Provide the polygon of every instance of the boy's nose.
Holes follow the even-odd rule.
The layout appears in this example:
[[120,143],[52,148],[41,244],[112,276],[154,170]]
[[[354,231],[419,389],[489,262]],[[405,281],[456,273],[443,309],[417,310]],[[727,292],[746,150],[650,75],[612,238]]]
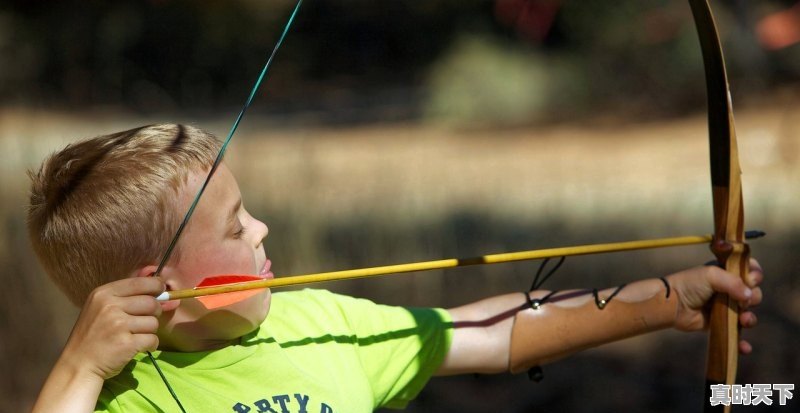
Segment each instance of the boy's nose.
[[256,245],[257,245],[261,244],[263,240],[267,237],[269,231],[267,225],[261,221],[256,219],[256,230],[255,232],[257,236],[256,239]]

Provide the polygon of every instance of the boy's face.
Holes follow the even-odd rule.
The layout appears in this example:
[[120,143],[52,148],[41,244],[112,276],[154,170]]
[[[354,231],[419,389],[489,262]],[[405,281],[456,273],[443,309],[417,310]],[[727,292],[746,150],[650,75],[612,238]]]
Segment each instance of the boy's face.
[[[270,268],[271,262],[266,256],[262,241],[269,231],[266,225],[252,217],[244,208],[238,184],[229,169],[223,163],[217,169],[186,228],[179,243],[180,252],[162,272],[162,277],[170,290],[193,288],[209,275],[240,274],[257,275],[263,278],[273,278]],[[227,345],[258,327],[268,314],[271,292],[267,289],[243,301],[214,310],[208,310],[195,299],[182,300],[174,311],[164,311],[160,320],[159,336],[162,348],[184,351],[200,351]],[[191,173],[187,183],[179,192],[178,201],[179,216],[185,213],[206,177],[207,171]]]

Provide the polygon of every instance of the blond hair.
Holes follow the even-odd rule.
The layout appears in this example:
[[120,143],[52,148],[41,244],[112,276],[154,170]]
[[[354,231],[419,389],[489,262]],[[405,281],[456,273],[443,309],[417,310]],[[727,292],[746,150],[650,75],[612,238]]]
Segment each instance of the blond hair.
[[146,126],[82,141],[70,145],[46,159],[36,173],[29,172],[32,182],[28,219],[28,229],[33,247],[46,272],[73,303],[81,306],[91,291],[100,285],[123,278],[142,266],[156,264],[167,247],[185,211],[177,211],[176,196],[191,172],[205,170],[212,165],[221,144],[212,134],[191,126],[164,124]]

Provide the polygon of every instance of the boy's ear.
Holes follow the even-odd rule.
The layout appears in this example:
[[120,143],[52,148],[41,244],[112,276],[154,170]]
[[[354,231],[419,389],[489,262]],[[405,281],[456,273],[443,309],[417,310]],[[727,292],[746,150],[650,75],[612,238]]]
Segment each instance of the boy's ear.
[[134,276],[137,277],[148,277],[154,275],[158,267],[154,265],[148,265],[143,267],[142,267],[137,270]]
[[[154,265],[149,265],[142,267],[135,272],[135,277],[149,277],[154,275],[158,267]],[[161,302],[162,312],[172,311],[176,309],[180,304],[180,300],[172,300],[170,301]],[[173,289],[168,281],[164,280],[166,285],[166,289],[169,290]],[[162,275],[164,272],[162,270]]]

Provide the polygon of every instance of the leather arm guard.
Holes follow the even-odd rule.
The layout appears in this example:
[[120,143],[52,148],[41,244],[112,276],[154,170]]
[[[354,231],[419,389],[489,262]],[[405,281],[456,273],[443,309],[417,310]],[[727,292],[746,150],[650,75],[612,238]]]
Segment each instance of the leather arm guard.
[[613,341],[671,326],[676,318],[677,298],[675,294],[670,294],[669,284],[665,280],[661,279],[666,287],[666,295],[662,290],[645,299],[627,298],[620,298],[610,301],[622,288],[618,288],[615,292],[604,299],[594,289],[594,300],[590,298],[578,305],[557,304],[558,301],[581,295],[591,295],[592,290],[558,294],[552,293],[541,299],[533,299],[529,293],[525,293],[528,304],[515,315],[511,334],[509,356],[509,370],[513,373],[525,372],[532,367],[557,360],[575,352]]

